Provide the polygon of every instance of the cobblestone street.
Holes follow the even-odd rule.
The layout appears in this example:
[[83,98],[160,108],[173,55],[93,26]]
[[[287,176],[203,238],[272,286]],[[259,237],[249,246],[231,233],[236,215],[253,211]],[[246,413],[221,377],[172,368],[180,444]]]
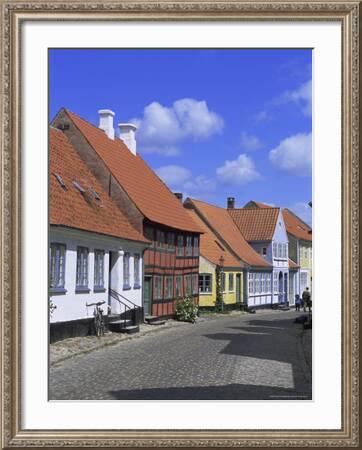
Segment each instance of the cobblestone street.
[[294,323],[294,318],[302,313],[273,311],[260,311],[253,315],[227,315],[198,323],[172,328],[126,341],[66,360],[50,368],[49,389],[49,399],[78,400],[92,399],[139,400],[147,399],[168,400],[177,399],[181,400],[264,399],[278,400],[295,399],[311,399],[311,330],[303,330],[301,325]]

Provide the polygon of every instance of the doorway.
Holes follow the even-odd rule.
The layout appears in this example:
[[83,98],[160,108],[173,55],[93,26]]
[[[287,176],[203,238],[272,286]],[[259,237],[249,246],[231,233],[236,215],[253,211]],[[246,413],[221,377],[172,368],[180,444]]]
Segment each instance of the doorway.
[[278,276],[279,285],[278,283],[279,288],[278,290],[279,292],[278,297],[278,301],[279,303],[283,303],[283,296],[284,298],[283,291],[283,273],[281,272],[279,272],[279,278]]
[[241,274],[236,274],[236,303],[240,304],[241,302]]
[[152,315],[152,277],[150,276],[145,276],[144,279],[143,294],[143,298],[144,316]]

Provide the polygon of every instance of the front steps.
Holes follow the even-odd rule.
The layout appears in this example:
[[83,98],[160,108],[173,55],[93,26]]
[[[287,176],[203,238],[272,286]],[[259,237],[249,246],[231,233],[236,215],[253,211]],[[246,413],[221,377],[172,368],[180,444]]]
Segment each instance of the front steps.
[[145,322],[149,324],[150,325],[154,325],[156,326],[163,325],[167,322],[164,320],[160,319],[160,317],[156,316],[152,316],[148,315],[150,316],[145,316]]
[[129,319],[123,320],[125,319],[121,319],[120,320],[119,315],[117,319],[111,319],[108,324],[108,327],[110,331],[123,333],[132,334],[138,333],[140,330],[139,325],[134,325],[133,321]]

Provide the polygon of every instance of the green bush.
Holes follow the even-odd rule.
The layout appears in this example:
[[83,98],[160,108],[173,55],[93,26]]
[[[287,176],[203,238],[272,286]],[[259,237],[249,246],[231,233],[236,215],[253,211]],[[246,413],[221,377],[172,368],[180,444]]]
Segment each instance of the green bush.
[[182,299],[179,299],[176,301],[175,314],[177,320],[180,321],[195,323],[197,318],[198,310],[198,306],[194,304],[192,298],[190,297],[186,297]]

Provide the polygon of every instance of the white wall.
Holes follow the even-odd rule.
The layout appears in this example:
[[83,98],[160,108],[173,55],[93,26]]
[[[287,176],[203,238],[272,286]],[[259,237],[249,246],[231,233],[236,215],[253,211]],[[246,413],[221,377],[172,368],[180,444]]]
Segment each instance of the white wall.
[[[52,302],[56,307],[50,318],[50,322],[60,322],[88,318],[93,317],[93,311],[94,307],[87,307],[86,304],[102,301],[107,302],[102,306],[105,316],[108,312],[108,306],[109,258],[110,252],[119,252],[120,256],[118,260],[117,268],[119,279],[123,281],[123,252],[128,250],[131,254],[130,269],[131,283],[133,280],[133,253],[139,253],[141,257],[140,264],[140,282],[141,288],[135,290],[132,283],[131,289],[123,292],[123,286],[118,282],[113,288],[125,296],[138,305],[142,305],[142,285],[143,277],[142,268],[143,264],[142,257],[142,252],[144,248],[142,244],[104,236],[93,233],[79,231],[61,227],[50,227],[49,243],[60,243],[66,245],[65,270],[65,294],[52,294],[50,291],[50,298]],[[76,293],[76,272],[77,246],[87,247],[89,251],[88,258],[88,281],[89,293]],[[94,249],[104,250],[105,254],[104,261],[104,284],[105,292],[94,292]]]

